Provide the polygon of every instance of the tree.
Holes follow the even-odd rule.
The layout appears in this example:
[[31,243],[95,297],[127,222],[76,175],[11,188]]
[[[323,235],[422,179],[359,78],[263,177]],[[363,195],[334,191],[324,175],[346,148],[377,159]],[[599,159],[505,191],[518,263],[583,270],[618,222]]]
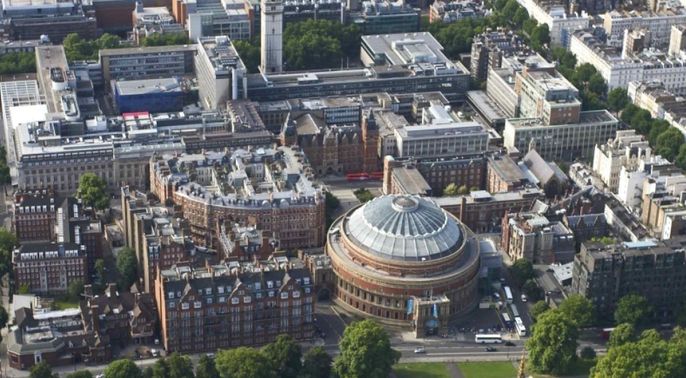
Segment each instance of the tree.
[[216,368],[214,360],[206,355],[202,355],[198,361],[195,372],[195,378],[219,378],[219,374]]
[[531,46],[534,50],[538,51],[542,51],[545,45],[550,44],[550,36],[549,29],[547,24],[540,24],[532,31],[530,41]]
[[91,172],[89,172],[82,175],[79,180],[79,185],[77,191],[77,196],[83,200],[86,205],[91,206],[97,209],[102,210],[109,208],[109,197],[107,193],[107,183],[104,179]]
[[620,115],[620,119],[625,123],[631,125],[631,121],[633,117],[640,109],[641,108],[639,108],[633,104],[629,103],[621,112]]
[[392,367],[399,359],[400,353],[391,348],[389,336],[383,328],[372,320],[367,319],[353,323],[346,328],[339,343],[340,353],[334,364],[334,371],[341,378],[354,378],[358,377],[375,378],[386,378],[390,374]]
[[684,143],[684,137],[682,133],[676,128],[669,127],[669,128],[659,135],[655,144],[655,148],[657,153],[662,156],[668,160],[674,160],[678,153],[680,148]]
[[675,160],[675,164],[682,170],[686,170],[686,143],[679,148],[679,152]]
[[629,323],[623,323],[616,326],[611,332],[609,338],[608,345],[612,347],[620,346],[629,342],[633,341],[635,333],[635,329],[633,325]]
[[137,258],[134,250],[128,247],[124,247],[117,254],[116,264],[120,277],[119,285],[122,290],[130,288],[132,284],[136,282],[138,278],[137,273]]
[[97,286],[97,290],[100,291],[102,288],[102,286],[105,282],[105,270],[106,270],[105,266],[104,259],[100,258],[95,261],[94,267],[96,272],[96,276],[94,282],[93,281],[94,290]]
[[459,194],[459,190],[458,186],[454,183],[450,183],[444,188],[443,193],[444,196],[454,196]]
[[529,361],[533,369],[538,372],[554,374],[561,374],[565,373],[576,358],[576,354],[578,331],[576,324],[564,314],[558,310],[549,310],[539,317],[533,330],[531,338],[526,342],[526,347],[529,352]]
[[[156,361],[152,367],[151,372],[151,378],[167,378],[169,375],[169,367],[168,363],[165,358],[161,358]],[[145,372],[146,375],[149,372]]]
[[341,63],[341,59],[345,57],[355,57],[359,53],[360,39],[360,32],[357,26],[353,25],[345,26],[337,22],[326,20],[317,20],[309,19],[301,22],[289,23],[284,30],[284,53],[285,63],[290,70],[297,70],[338,67]]
[[178,45],[182,45],[191,43],[191,42],[185,33],[167,33],[163,34],[155,33],[151,35],[142,39],[141,45],[146,46],[161,46]]
[[259,71],[259,67],[261,58],[260,56],[261,52],[258,42],[252,43],[248,41],[242,40],[236,40],[231,42],[237,51],[247,69],[249,73],[255,73]]
[[364,188],[360,188],[356,190],[353,193],[360,202],[363,203],[370,201],[375,198],[374,197],[374,196],[368,189]]
[[35,365],[30,369],[30,373],[29,378],[59,378],[58,374],[52,372],[52,368],[47,363],[43,361]]
[[18,287],[17,293],[20,294],[29,294],[30,292],[30,288],[28,284],[24,283]]
[[8,314],[5,308],[1,305],[0,306],[0,329],[4,328],[7,325],[9,318]]
[[142,375],[150,375],[151,378],[184,378],[188,377],[190,378],[194,377],[193,365],[189,357],[179,355],[178,353],[174,353],[169,356],[170,357],[158,359],[152,367],[151,371],[147,371]]
[[104,376],[108,378],[142,378],[142,372],[136,364],[130,360],[126,359],[120,359],[114,361],[107,365],[104,371]]
[[277,376],[269,360],[262,351],[254,348],[242,347],[226,350],[220,350],[217,354],[215,362],[217,369],[220,373],[220,377],[225,378],[276,378]]
[[570,70],[574,70],[577,62],[576,56],[568,50],[562,47],[554,47],[552,53],[553,59],[559,63],[559,68]]
[[585,346],[587,347],[582,348],[580,352],[580,358],[587,360],[591,360],[595,358],[596,357],[596,353],[594,349],[589,346]]
[[336,196],[331,193],[327,191],[326,193],[325,191],[325,203],[326,209],[330,210],[334,210],[338,208],[340,205],[340,201]]
[[84,291],[84,287],[83,280],[79,279],[76,279],[69,283],[68,287],[67,288],[67,296],[68,296],[70,300],[78,301],[83,293]]
[[607,100],[607,104],[609,109],[615,112],[617,112],[626,107],[629,103],[629,99],[627,95],[627,92],[625,88],[616,88],[608,92]]
[[520,6],[515,12],[513,17],[512,19],[515,24],[519,27],[521,27],[525,21],[529,19],[529,17],[528,12],[524,8]]
[[67,375],[66,378],[92,378],[93,376],[91,372],[87,370],[82,370],[75,372]]
[[607,90],[607,85],[603,77],[597,72],[590,77],[588,84],[588,89],[592,92],[598,95],[604,95]]
[[523,21],[522,25],[522,29],[527,35],[531,35],[535,29],[538,25],[537,21],[535,19],[529,18],[527,20]]
[[119,47],[121,40],[118,36],[107,33],[104,33],[94,42],[98,49],[113,49]]
[[537,301],[537,302],[533,304],[530,310],[530,314],[533,320],[536,321],[539,317],[550,309],[549,305],[546,302],[542,301]]
[[[17,52],[13,53],[10,53],[0,56],[0,74],[12,74],[36,72],[35,54],[27,52]],[[5,183],[9,183],[9,181],[2,181]],[[6,162],[4,168],[6,168]]]
[[543,298],[543,291],[536,282],[536,281],[532,279],[528,279],[522,286],[522,291],[528,296],[531,301],[537,301]]
[[17,238],[16,238],[15,234],[11,232],[4,228],[0,227],[0,250],[12,251],[18,244]]
[[331,369],[332,359],[328,353],[321,347],[318,346],[311,349],[304,354],[302,370],[300,376],[302,378],[329,378],[331,375]]
[[673,336],[669,341],[665,340],[654,330],[649,330],[643,333],[638,341],[629,342],[616,346],[611,346],[606,355],[600,358],[592,370],[590,376],[594,378],[615,377],[683,377],[686,373],[686,346],[683,331],[677,328]]
[[281,378],[295,378],[297,377],[301,367],[301,363],[302,351],[300,346],[290,335],[279,335],[275,341],[265,346],[262,350],[264,354],[271,362],[277,374]]
[[14,249],[17,245],[17,239],[14,233],[10,232],[4,228],[0,227],[0,276],[1,276],[11,271],[12,261],[12,254]]
[[595,315],[595,310],[592,302],[585,297],[579,294],[573,294],[569,296],[560,304],[559,309],[562,313],[575,322],[581,328],[590,326],[594,323]]
[[502,7],[501,13],[505,15],[507,15],[511,17],[516,14],[517,10],[522,8],[521,7],[515,0],[508,0],[503,8]]
[[510,273],[519,285],[523,285],[527,280],[535,278],[535,273],[533,268],[533,264],[529,261],[525,259],[519,259],[513,263],[513,264],[509,269]]
[[630,294],[621,298],[618,302],[614,315],[615,321],[619,324],[624,323],[628,323],[634,326],[642,324],[648,321],[652,312],[652,308],[643,296],[636,294]]

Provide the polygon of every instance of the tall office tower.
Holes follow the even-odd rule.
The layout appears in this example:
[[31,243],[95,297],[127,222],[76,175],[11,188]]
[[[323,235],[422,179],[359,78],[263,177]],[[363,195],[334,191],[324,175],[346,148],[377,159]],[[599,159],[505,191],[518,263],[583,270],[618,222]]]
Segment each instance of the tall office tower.
[[283,51],[283,39],[282,35],[283,31],[283,4],[281,0],[261,0],[261,69],[263,73],[277,73],[282,71]]

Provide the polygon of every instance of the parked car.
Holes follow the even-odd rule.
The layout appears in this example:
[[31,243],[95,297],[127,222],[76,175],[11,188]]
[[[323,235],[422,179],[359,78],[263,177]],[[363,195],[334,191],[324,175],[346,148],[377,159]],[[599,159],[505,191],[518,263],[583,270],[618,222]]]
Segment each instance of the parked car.
[[414,353],[417,354],[421,354],[426,353],[426,351],[424,347],[418,347],[414,349]]

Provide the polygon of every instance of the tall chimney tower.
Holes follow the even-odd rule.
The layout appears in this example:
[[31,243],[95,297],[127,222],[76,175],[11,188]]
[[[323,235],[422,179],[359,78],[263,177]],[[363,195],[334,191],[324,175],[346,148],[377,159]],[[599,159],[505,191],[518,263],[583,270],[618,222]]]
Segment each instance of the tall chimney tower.
[[261,0],[260,4],[261,8],[261,61],[260,70],[265,74],[282,72],[283,52],[283,39],[282,35],[283,31],[283,5],[282,0]]

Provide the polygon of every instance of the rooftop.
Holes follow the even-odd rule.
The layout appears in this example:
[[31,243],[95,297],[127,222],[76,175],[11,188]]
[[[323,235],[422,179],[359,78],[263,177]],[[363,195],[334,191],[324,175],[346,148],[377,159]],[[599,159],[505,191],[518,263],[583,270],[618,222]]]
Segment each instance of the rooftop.
[[430,260],[443,257],[455,251],[462,244],[462,233],[457,221],[429,199],[416,196],[403,195],[377,197],[356,210],[351,214],[347,223],[348,235],[370,252],[383,258],[416,261]]
[[158,79],[130,80],[121,80],[116,82],[117,93],[124,96],[154,94],[158,93],[181,92],[181,87],[177,78],[160,78]]

